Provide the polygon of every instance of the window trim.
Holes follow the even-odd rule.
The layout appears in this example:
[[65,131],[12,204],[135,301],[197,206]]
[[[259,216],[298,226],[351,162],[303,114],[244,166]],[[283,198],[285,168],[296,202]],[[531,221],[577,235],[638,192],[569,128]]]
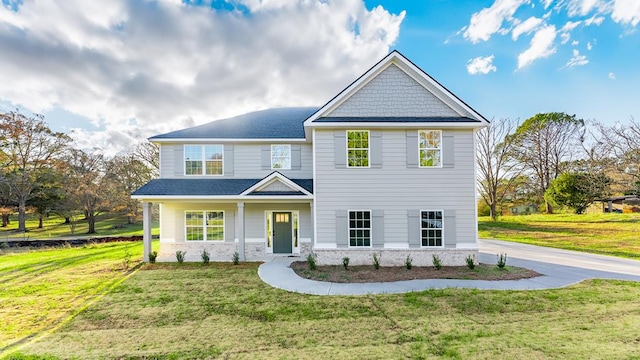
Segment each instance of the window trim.
[[[270,162],[271,170],[291,170],[292,164],[292,148],[291,144],[271,144],[270,147]],[[284,146],[288,147],[289,151],[288,153],[289,161],[289,167],[275,168],[274,167],[274,157],[273,159],[274,151],[273,153],[274,146]]]
[[[347,242],[348,248],[356,249],[371,248],[373,247],[373,214],[372,210],[368,209],[348,209],[347,212]],[[352,246],[351,243],[350,230],[351,232],[350,221],[350,212],[369,212],[369,219],[370,225],[368,229],[369,231],[369,246]],[[361,228],[362,230],[367,228]]]
[[[445,211],[440,209],[421,209],[419,213],[419,239],[421,248],[427,248],[431,249],[436,248],[445,248]],[[440,229],[442,233],[441,238],[442,236],[442,244],[439,246],[430,246],[422,244],[422,212],[441,212],[442,222]]]
[[[193,176],[205,176],[209,177],[218,176],[224,176],[224,152],[225,148],[224,144],[183,144],[183,157],[182,161],[183,167],[183,172],[184,176],[192,177]],[[222,172],[219,174],[206,174],[206,164],[207,160],[205,155],[206,153],[206,146],[218,146],[222,147],[221,155],[222,155],[220,160],[222,167]],[[201,154],[202,158],[201,163],[202,169],[202,173],[198,174],[187,174],[187,170],[186,163],[187,162],[186,155],[186,146],[199,146],[201,149]]]
[[[443,131],[440,129],[419,129],[418,132],[418,136],[417,140],[418,146],[418,168],[443,168],[444,159],[443,154]],[[431,132],[433,131],[438,132],[440,136],[440,148],[422,148],[421,145],[420,136],[422,132]],[[440,164],[437,166],[425,166],[421,165],[421,150],[440,150]]]
[[[184,230],[184,239],[185,243],[217,243],[224,242],[226,238],[226,216],[224,210],[184,210],[184,224],[183,222]],[[187,240],[187,223],[186,214],[189,212],[197,212],[202,213],[203,217],[203,222],[202,226],[203,234],[203,240]],[[207,230],[208,226],[206,222],[206,215],[210,212],[218,212],[222,213],[223,218],[222,231],[222,240],[207,240]]]
[[[345,130],[345,149],[346,147],[345,156],[345,164],[347,168],[371,168],[371,135],[370,130],[358,130],[354,129],[352,130]],[[367,132],[367,139],[368,147],[366,148],[367,152],[367,166],[349,166],[349,132]],[[354,150],[365,150],[365,148],[351,148]]]

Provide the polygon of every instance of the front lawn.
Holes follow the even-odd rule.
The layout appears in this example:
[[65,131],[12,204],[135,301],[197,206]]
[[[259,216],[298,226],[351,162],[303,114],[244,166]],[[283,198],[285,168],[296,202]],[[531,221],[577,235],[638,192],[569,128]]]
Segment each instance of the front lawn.
[[[62,298],[76,294],[108,292],[103,297],[49,335],[24,344],[10,359],[49,357],[53,359],[188,359],[229,358],[342,359],[451,358],[455,359],[544,358],[582,359],[587,358],[637,358],[640,354],[640,306],[640,283],[617,281],[592,280],[565,289],[538,291],[483,291],[467,289],[432,290],[398,295],[334,296],[315,296],[292,293],[272,288],[257,277],[258,263],[164,264],[146,264],[121,283],[124,272],[117,269],[123,250],[111,247],[125,244],[104,244],[91,249],[70,249],[50,250],[48,265],[55,269],[60,262],[69,264],[68,273],[52,272],[47,279],[31,273],[40,269],[37,262],[11,254],[13,266],[9,276],[31,280],[30,294],[18,279],[9,283],[2,301],[24,297],[32,300],[23,304],[27,310],[3,307],[0,323],[10,318],[19,324],[30,318],[46,317],[53,310],[40,302],[53,304],[59,301],[54,294],[41,300],[40,295],[52,291]],[[45,284],[60,282],[72,274],[79,280],[93,283],[63,291]],[[96,260],[96,267],[87,266],[91,262],[73,264],[74,260],[92,252],[99,258],[110,252],[110,260]],[[0,265],[6,267],[7,255],[1,255]],[[4,344],[12,342],[15,332],[4,339]]]
[[478,225],[480,238],[505,240],[564,249],[582,251],[599,254],[610,255],[634,259],[640,259],[640,214],[614,214],[584,214],[580,215],[566,214],[509,216],[501,217],[497,221],[493,221],[488,217],[480,217]]

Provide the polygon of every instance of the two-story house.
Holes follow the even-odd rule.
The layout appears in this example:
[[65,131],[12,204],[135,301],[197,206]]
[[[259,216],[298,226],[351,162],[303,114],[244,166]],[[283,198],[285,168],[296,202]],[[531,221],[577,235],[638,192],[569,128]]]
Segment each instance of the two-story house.
[[464,264],[465,256],[477,254],[477,228],[474,143],[475,131],[489,124],[486,119],[398,52],[393,51],[320,108],[279,108],[255,112],[149,138],[160,147],[160,176],[133,193],[133,197],[143,202],[145,260],[150,252],[151,203],[160,203],[160,261],[173,261],[177,250],[187,251],[186,260],[198,261],[205,248],[214,259],[230,260],[236,251],[242,260],[262,259],[267,254],[299,254],[316,253],[318,264],[340,264],[346,255],[353,264],[370,264],[373,253],[381,254],[382,265],[401,265],[409,255],[415,265],[429,265],[435,253],[447,264]]

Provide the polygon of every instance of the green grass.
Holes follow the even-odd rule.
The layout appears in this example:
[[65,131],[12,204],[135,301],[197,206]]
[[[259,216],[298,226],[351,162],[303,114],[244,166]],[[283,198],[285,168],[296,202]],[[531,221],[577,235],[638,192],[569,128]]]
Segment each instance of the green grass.
[[[26,223],[27,233],[21,233],[16,232],[18,225],[17,216],[12,216],[10,225],[4,228],[0,228],[0,241],[11,239],[23,239],[27,240],[42,239],[60,239],[87,236],[88,224],[85,220],[79,220],[76,225],[75,234],[72,234],[69,224],[64,224],[64,218],[53,215],[43,220],[43,229],[38,229],[38,220],[36,216],[32,214],[28,214]],[[115,236],[142,236],[142,222],[138,221],[133,224],[127,224],[127,216],[117,216],[107,214],[97,217],[96,228],[97,233],[91,235],[92,237]],[[158,225],[155,221],[152,226],[152,235],[159,235],[159,229]]]
[[[40,281],[38,253],[11,255],[11,276],[30,280],[33,287],[26,287],[18,280],[9,283],[2,301],[25,297],[31,299],[19,316],[12,315],[14,307],[3,309],[1,324],[10,316],[25,324],[28,318],[46,317],[52,311],[38,295],[42,292],[61,293],[57,285],[45,285],[75,274],[77,281],[86,281],[92,284],[67,291],[70,299],[75,292],[108,293],[48,336],[38,338],[17,349],[11,359],[204,359],[213,358],[353,359],[444,358],[457,359],[532,358],[594,359],[601,358],[631,359],[640,357],[640,283],[617,281],[592,280],[565,289],[538,291],[483,291],[468,289],[433,290],[407,294],[358,296],[309,296],[271,288],[257,277],[257,263],[243,263],[239,265],[213,263],[206,265],[192,263],[145,265],[118,285],[115,278],[122,279],[124,273],[117,269],[123,249],[108,244],[90,249],[60,249],[41,253],[54,268],[58,262],[69,263],[67,272],[60,272]],[[94,256],[96,266],[89,266],[90,262],[71,264],[77,257]],[[53,294],[44,298],[55,304],[58,300]],[[2,255],[0,263],[6,269],[7,255]]]
[[585,214],[579,215],[565,214],[544,215],[531,215],[500,217],[497,221],[493,221],[488,217],[481,217],[478,224],[479,236],[486,239],[497,239],[551,247],[572,250],[636,259],[640,259],[640,214]]
[[[73,248],[31,249],[23,249],[17,252],[6,250],[0,250],[0,332],[0,350],[12,344],[38,334],[77,312],[98,295],[107,291],[127,275],[127,271],[141,261],[142,242],[118,242]],[[129,269],[125,269],[124,260],[126,250],[132,255]]]

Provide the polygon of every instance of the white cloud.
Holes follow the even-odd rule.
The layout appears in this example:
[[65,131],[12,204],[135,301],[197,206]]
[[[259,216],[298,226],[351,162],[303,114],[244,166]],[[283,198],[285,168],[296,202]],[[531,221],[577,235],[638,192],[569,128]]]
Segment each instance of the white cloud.
[[571,68],[575,66],[581,66],[585,65],[589,63],[585,55],[581,55],[577,49],[573,49],[573,54],[572,58],[568,61],[565,67]]
[[493,71],[494,73],[497,69],[495,65],[493,65],[494,55],[484,57],[480,56],[469,60],[466,67],[469,74],[475,75],[478,74],[487,74]]
[[556,29],[554,25],[549,25],[542,28],[536,32],[530,43],[530,47],[526,50],[518,55],[518,69],[521,69],[531,64],[538,59],[546,58],[556,52],[555,46],[553,46],[556,35]]
[[546,9],[550,6],[553,1],[554,0],[542,0],[542,1],[544,8],[545,9]]
[[568,15],[572,17],[577,16],[585,16],[593,11],[602,11],[607,5],[604,0],[569,0],[567,5]]
[[634,27],[637,26],[640,21],[640,1],[636,0],[614,0],[613,9],[611,16],[614,21],[625,24],[629,24]]
[[572,41],[571,45],[574,46],[575,46],[579,45],[579,41],[575,40],[573,41]]
[[539,25],[543,23],[543,20],[532,16],[523,22],[520,23],[512,29],[512,38],[514,41],[518,39],[520,35],[525,34],[529,34],[534,30],[539,27]]
[[615,80],[616,78],[615,74],[613,72],[609,72],[608,75],[608,79]]
[[529,3],[529,0],[496,0],[491,7],[482,9],[481,11],[474,13],[471,17],[470,22],[463,34],[464,38],[468,39],[473,43],[477,43],[481,41],[487,41],[493,34],[502,31],[503,34],[505,29],[501,29],[503,22],[511,19],[518,8],[524,4]]
[[591,42],[587,42],[587,50],[592,50],[592,46]]
[[570,32],[576,28],[577,26],[581,24],[581,21],[575,21],[577,22],[568,21],[559,31],[561,38],[561,44],[565,44],[569,41],[571,37]]
[[[239,1],[247,8],[242,11],[215,11],[209,8],[186,5],[176,0],[141,1],[129,0],[96,1],[66,0],[62,1],[26,1],[18,6],[17,12],[0,5],[0,41],[2,48],[0,59],[0,83],[13,85],[0,87],[0,99],[39,113],[55,107],[89,118],[106,132],[82,134],[95,139],[123,143],[179,127],[182,120],[192,118],[197,123],[266,107],[321,104],[388,52],[397,39],[405,13],[392,14],[380,6],[368,10],[362,0],[326,1],[269,1],[249,0]],[[80,128],[89,128],[84,124],[76,124]]]
[[604,20],[604,17],[596,15],[593,16],[585,20],[584,21],[585,26],[589,26],[594,25],[598,26],[601,25]]

